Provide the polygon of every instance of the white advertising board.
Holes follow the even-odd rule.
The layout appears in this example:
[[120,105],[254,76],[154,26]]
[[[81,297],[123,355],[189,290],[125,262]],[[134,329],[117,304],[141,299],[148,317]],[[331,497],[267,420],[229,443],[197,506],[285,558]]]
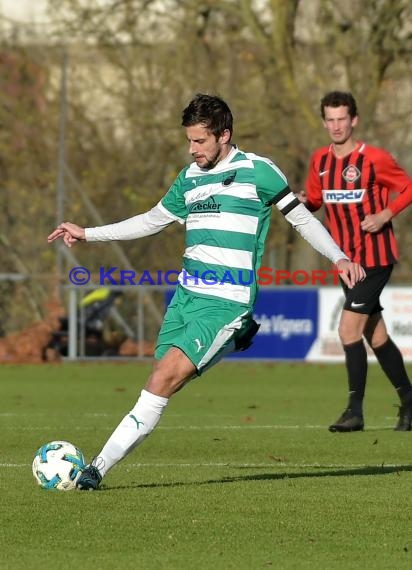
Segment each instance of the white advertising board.
[[[319,310],[318,335],[309,352],[306,359],[312,361],[342,362],[345,358],[338,334],[338,328],[340,315],[344,301],[344,297],[339,286],[319,288]],[[405,361],[412,361],[412,287],[386,287],[381,296],[381,304],[384,308],[383,315],[387,326],[388,332],[403,354]],[[369,356],[374,359],[373,352],[367,347]]]

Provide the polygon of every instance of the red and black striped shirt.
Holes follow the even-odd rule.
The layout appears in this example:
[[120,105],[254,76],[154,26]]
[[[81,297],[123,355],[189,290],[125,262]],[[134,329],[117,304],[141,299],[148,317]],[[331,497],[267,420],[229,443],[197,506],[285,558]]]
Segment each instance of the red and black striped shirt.
[[[318,210],[324,203],[326,211],[326,225],[335,241],[349,258],[367,268],[390,265],[398,261],[398,249],[393,230],[392,223],[387,223],[378,233],[369,233],[361,230],[361,222],[367,214],[377,214],[388,206],[395,216],[412,202],[412,180],[388,152],[380,148],[368,146],[364,143],[358,143],[357,148],[345,157],[335,157],[332,145],[316,150],[312,156],[306,184],[307,206],[311,211]],[[389,195],[392,191],[398,193],[397,197],[389,203]]]

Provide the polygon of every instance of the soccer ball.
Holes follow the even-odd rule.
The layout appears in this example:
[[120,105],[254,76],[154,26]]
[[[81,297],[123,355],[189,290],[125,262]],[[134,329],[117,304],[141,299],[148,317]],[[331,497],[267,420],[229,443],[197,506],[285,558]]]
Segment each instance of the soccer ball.
[[52,441],[41,446],[36,453],[33,461],[32,468],[33,474],[37,483],[44,489],[54,489],[64,491],[75,489],[77,480],[85,467],[85,462],[83,454],[76,446],[69,442],[65,441]]

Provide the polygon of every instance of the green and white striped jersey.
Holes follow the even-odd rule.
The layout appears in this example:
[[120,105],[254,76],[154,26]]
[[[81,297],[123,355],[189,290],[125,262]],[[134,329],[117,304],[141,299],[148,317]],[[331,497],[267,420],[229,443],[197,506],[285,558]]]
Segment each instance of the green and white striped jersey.
[[136,239],[158,233],[176,221],[186,225],[187,233],[182,272],[178,278],[182,286],[198,295],[211,296],[242,304],[248,309],[253,307],[257,292],[256,273],[260,266],[271,215],[271,204],[275,205],[285,218],[315,249],[334,263],[347,258],[318,219],[314,217],[291,191],[282,172],[268,159],[234,149],[214,169],[202,170],[194,163],[182,170],[163,199],[149,211],[112,224],[85,229],[85,241],[108,241]]
[[272,204],[277,201],[276,196],[287,188],[288,184],[285,176],[271,160],[251,153],[245,153],[234,147],[225,159],[209,170],[200,169],[194,162],[182,170],[158,206],[177,221],[186,224],[186,240],[183,261],[183,270],[178,278],[182,286],[196,294],[216,297],[253,307],[257,293],[256,272],[260,266],[270,222]]

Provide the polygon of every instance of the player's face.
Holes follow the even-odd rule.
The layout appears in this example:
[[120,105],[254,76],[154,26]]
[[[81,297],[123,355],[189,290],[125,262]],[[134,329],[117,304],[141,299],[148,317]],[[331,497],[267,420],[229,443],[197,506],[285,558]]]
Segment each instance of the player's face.
[[212,133],[202,124],[198,124],[192,126],[186,127],[186,134],[189,145],[189,151],[198,166],[203,169],[211,169],[228,154],[230,149],[228,143],[230,140],[230,133],[227,129],[218,138]]
[[357,117],[352,118],[349,113],[348,107],[344,106],[338,107],[325,107],[324,111],[325,117],[323,121],[324,125],[328,132],[332,143],[339,145],[343,145],[351,138],[353,129],[357,123]]

